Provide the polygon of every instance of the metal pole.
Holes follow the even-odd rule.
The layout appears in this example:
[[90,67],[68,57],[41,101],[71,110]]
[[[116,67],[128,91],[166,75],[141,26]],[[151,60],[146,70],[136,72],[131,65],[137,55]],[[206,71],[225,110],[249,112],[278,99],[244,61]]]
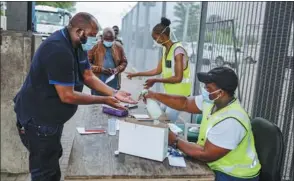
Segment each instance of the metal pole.
[[163,1],[162,4],[162,17],[166,17],[166,1]]
[[183,33],[183,37],[182,41],[185,42],[187,37],[188,24],[189,20],[190,5],[191,4],[187,3],[186,8],[185,17],[184,28]]
[[[138,68],[136,67],[137,65],[137,60],[136,56],[137,50],[136,52],[137,48],[138,40],[139,33],[136,33],[135,38],[135,46],[133,56],[133,67]],[[139,32],[139,15],[140,11],[138,10],[140,10],[140,6],[139,2],[138,2],[135,8],[137,8],[136,17],[136,27],[135,32]]]
[[[195,63],[195,68],[194,75],[190,77],[194,77],[193,84],[192,95],[200,94],[199,93],[199,82],[197,78],[197,72],[200,72],[203,62],[203,51],[205,35],[206,25],[207,13],[208,3],[207,1],[203,1],[202,3],[201,1],[201,11],[200,20],[199,33],[197,51],[197,60]],[[190,122],[192,123],[193,116],[191,113],[191,117]]]
[[211,44],[211,55],[210,60],[213,61],[214,59],[213,57],[214,53],[215,48],[214,50],[215,45],[216,31],[215,24],[213,24],[213,26],[212,30],[213,36]]
[[[231,21],[232,25],[232,36],[233,40],[234,52],[235,60],[236,68],[236,72],[238,76],[239,73],[239,68],[238,68],[239,66],[237,60],[237,50],[236,52],[237,47],[236,42],[235,29],[234,20]],[[238,97],[240,101],[242,101],[241,98],[241,94],[239,86],[238,89]]]
[[146,8],[145,15],[145,22],[144,37],[143,48],[144,46],[143,55],[143,60],[141,61],[145,61],[140,65],[143,65],[142,69],[143,71],[143,69],[146,65],[146,55],[148,43],[148,38],[150,38],[150,36],[148,36],[149,30],[149,21],[150,7],[148,3],[145,3]]
[[[166,1],[163,1],[162,4],[162,8],[161,17],[166,17]],[[160,92],[160,84],[154,84],[156,85],[155,89],[156,87],[156,92]],[[162,49],[159,49],[158,53],[158,57],[161,58],[162,56]],[[161,76],[159,75],[155,77],[159,78]]]

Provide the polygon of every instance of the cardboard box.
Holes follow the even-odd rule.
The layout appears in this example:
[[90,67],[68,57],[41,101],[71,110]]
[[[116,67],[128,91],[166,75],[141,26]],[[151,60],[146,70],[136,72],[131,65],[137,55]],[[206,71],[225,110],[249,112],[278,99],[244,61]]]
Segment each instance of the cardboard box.
[[167,124],[161,122],[155,126],[153,121],[140,121],[133,118],[127,118],[125,122],[121,121],[119,127],[120,127],[119,136],[119,143],[118,148],[120,153],[123,153],[144,158],[145,158],[162,162],[166,157],[168,149],[168,128]]

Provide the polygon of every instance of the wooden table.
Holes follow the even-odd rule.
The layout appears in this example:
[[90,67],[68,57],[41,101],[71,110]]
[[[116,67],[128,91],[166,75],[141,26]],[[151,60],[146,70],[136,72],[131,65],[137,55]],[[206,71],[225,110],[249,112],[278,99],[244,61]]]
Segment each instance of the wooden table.
[[[119,181],[126,180],[131,180],[135,181],[140,180],[183,180],[214,181],[214,174],[205,164],[195,160],[186,159],[187,168],[170,167],[167,158],[163,163],[133,156],[120,153],[118,157],[113,154],[118,148],[118,132],[116,136],[110,136],[107,134],[80,135],[76,132],[74,141],[70,156],[67,170],[65,174],[65,181],[73,180],[78,181],[88,181],[115,180]],[[107,129],[108,121],[107,121],[110,116],[103,114],[99,105],[92,105],[84,113],[83,120],[84,118],[86,128],[96,127],[101,126]],[[146,111],[141,104],[139,108],[132,111],[138,113],[146,113]]]

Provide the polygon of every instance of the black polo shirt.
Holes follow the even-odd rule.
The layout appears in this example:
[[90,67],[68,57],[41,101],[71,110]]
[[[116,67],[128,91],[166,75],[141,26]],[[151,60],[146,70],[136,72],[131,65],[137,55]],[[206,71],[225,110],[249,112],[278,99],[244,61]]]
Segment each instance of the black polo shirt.
[[75,91],[82,92],[83,86],[83,74],[86,69],[90,69],[90,64],[87,57],[87,53],[81,47],[74,49],[72,46],[70,37],[67,29],[65,28],[54,33],[42,43],[34,55],[30,70],[21,89],[14,99],[15,105],[15,110],[17,117],[21,124],[24,124],[33,117],[37,123],[47,125],[63,124],[73,116],[77,109],[77,105],[67,104],[61,102],[54,85],[56,84],[68,86],[74,86]]

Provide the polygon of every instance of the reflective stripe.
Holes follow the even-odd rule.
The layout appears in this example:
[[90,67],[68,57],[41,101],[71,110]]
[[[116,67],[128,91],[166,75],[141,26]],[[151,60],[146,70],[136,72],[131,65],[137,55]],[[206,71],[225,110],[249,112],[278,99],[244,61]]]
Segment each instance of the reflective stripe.
[[259,162],[259,161],[256,154],[254,154],[254,152],[252,148],[251,137],[252,136],[248,135],[248,143],[247,152],[246,150],[247,155],[252,161],[252,163],[250,164],[238,164],[231,166],[221,166],[221,169],[225,172],[230,173],[236,168],[241,168],[246,169],[250,168],[251,169],[255,167]]
[[[211,128],[215,125],[217,121],[223,120],[228,116],[226,115],[230,115],[230,117],[234,117],[239,118],[242,120],[249,122],[250,120],[248,119],[248,115],[247,115],[240,111],[235,109],[230,109],[216,116],[208,115],[209,123],[208,123],[209,125],[207,126],[206,137],[207,138],[208,133]],[[210,117],[214,118],[210,120]]]

